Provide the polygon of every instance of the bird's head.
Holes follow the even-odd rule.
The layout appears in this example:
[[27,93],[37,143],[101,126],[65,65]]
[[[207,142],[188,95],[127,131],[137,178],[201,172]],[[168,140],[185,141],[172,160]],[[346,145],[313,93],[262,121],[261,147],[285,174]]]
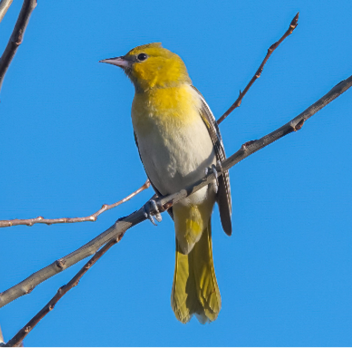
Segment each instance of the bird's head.
[[179,56],[162,47],[161,43],[152,43],[140,46],[133,49],[123,56],[102,60],[101,62],[115,65],[121,67],[134,84],[137,92],[144,92],[156,88],[174,87],[186,83],[191,84],[191,82],[185,64]]

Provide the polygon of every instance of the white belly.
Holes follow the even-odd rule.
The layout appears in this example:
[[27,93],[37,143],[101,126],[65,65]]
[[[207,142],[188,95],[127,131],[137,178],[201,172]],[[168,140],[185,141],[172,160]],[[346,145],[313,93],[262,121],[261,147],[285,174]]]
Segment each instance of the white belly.
[[[206,168],[216,163],[216,158],[211,140],[207,129],[200,115],[196,116],[195,121],[182,127],[178,124],[172,125],[165,127],[157,122],[150,128],[148,132],[138,132],[138,129],[135,130],[140,154],[147,174],[153,184],[159,192],[163,195],[174,193],[204,177]],[[207,186],[193,195],[183,203],[187,204],[192,203],[194,204],[202,202],[207,196]]]

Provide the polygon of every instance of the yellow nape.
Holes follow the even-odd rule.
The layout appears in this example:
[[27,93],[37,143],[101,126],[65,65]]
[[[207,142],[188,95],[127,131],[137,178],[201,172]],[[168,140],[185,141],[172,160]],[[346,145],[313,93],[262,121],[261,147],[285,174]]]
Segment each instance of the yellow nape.
[[[127,73],[136,87],[136,92],[143,92],[155,88],[162,88],[176,86],[185,83],[192,84],[185,65],[181,58],[176,54],[162,47],[160,43],[152,43],[145,45],[139,46],[128,52],[125,56],[126,59],[134,59],[131,69]],[[138,62],[137,56],[142,53],[147,54],[147,59]]]
[[221,298],[215,274],[212,252],[211,232],[210,221],[207,227],[203,232],[201,238],[194,246],[193,250],[187,255],[183,254],[176,238],[176,260],[174,278],[171,299],[171,304],[174,312],[177,319],[183,323],[187,323],[191,318],[194,313],[197,318],[202,324],[216,320],[221,308]]

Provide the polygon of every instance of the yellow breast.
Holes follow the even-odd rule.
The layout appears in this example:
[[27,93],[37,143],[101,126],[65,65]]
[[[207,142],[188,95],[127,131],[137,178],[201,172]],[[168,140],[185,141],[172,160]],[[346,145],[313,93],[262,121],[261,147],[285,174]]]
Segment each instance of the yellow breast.
[[200,117],[199,112],[201,102],[197,94],[190,85],[185,84],[177,87],[159,88],[153,89],[149,91],[141,93],[136,93],[133,101],[132,110],[132,118],[135,131],[141,135],[152,131],[156,128],[161,128],[165,131],[172,131],[173,128],[178,128],[186,126],[198,121]]

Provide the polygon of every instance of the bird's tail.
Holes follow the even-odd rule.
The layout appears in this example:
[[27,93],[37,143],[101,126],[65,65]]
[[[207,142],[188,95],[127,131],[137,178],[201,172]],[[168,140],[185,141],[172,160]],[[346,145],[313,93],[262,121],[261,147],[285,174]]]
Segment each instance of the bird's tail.
[[208,227],[204,230],[200,239],[194,246],[191,252],[186,255],[182,253],[176,237],[176,260],[174,278],[171,299],[172,307],[177,319],[183,323],[187,323],[191,318],[194,313],[202,324],[208,321],[214,321],[218,316],[221,306],[221,298],[215,274],[212,254],[211,223],[209,218]]

